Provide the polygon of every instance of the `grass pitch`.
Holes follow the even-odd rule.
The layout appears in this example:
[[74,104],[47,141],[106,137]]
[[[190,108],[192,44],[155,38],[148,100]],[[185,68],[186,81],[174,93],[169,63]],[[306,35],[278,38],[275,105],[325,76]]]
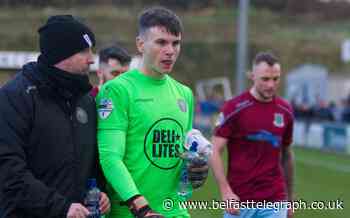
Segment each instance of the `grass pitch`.
[[[299,148],[294,148],[296,165],[295,186],[296,200],[301,199],[309,203],[316,201],[322,201],[327,202],[336,200],[343,201],[343,205],[344,209],[334,210],[329,209],[319,210],[297,210],[294,217],[297,218],[346,218],[350,217],[350,191],[349,187],[350,181],[350,157],[348,156]],[[212,174],[211,173],[205,186],[195,192],[192,200],[207,200],[211,201],[213,199],[220,200],[220,195]],[[222,217],[223,211],[219,210],[206,210],[194,209],[189,211],[193,218],[207,218]]]

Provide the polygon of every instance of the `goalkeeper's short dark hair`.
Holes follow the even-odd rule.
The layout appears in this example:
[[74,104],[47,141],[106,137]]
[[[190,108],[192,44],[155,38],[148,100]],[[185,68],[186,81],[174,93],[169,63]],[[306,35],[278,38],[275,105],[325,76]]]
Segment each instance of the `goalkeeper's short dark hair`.
[[166,8],[162,7],[152,7],[150,8],[145,10],[140,14],[138,22],[138,34],[141,35],[143,34],[149,29],[156,26],[163,27],[170,33],[176,36],[177,36],[183,32],[183,26],[179,17],[172,11]]

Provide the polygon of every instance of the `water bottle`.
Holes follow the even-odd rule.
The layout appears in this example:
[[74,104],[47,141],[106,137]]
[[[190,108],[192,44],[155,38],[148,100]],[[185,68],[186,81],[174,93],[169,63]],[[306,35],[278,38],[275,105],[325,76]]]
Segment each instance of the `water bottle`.
[[98,190],[96,179],[92,178],[90,179],[88,179],[88,188],[85,199],[85,205],[89,211],[90,212],[88,216],[86,217],[91,218],[101,218],[101,213],[99,209],[99,202],[101,194],[99,188]]
[[189,161],[197,156],[197,155],[196,151],[192,150],[193,151],[190,150],[183,153],[183,155],[184,157],[180,174],[180,179],[178,187],[178,196],[179,196],[181,200],[185,200],[189,199],[192,195],[192,188],[191,183],[188,178],[187,165]]
[[212,146],[210,142],[203,136],[199,130],[193,129],[187,133],[185,141],[185,147],[186,151],[181,154],[183,161],[182,168],[180,174],[180,179],[177,193],[181,200],[185,200],[189,199],[192,195],[192,188],[191,183],[188,178],[187,165],[188,164],[196,160],[201,159],[207,161],[212,152]]
[[183,164],[180,174],[180,181],[179,183],[177,192],[180,199],[181,200],[183,201],[189,199],[192,195],[192,189],[190,181],[188,179],[188,175],[187,171],[186,166],[187,165]]

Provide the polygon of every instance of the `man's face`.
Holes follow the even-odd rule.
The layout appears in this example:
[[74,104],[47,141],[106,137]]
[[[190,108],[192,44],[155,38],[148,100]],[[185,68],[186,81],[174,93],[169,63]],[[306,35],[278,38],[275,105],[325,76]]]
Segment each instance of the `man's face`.
[[260,63],[254,67],[254,69],[252,73],[253,87],[256,91],[256,93],[260,99],[264,101],[268,101],[272,100],[276,93],[279,86],[281,73],[281,69],[280,64],[277,63],[272,66],[268,65],[266,62],[262,62]]
[[102,82],[104,83],[110,80],[111,80],[122,73],[123,73],[128,70],[128,66],[122,66],[119,60],[118,60],[114,58],[109,58],[107,62],[108,63],[101,63],[98,71],[97,74],[100,80],[104,81]]
[[94,59],[93,54],[91,48],[87,48],[76,54],[64,60],[58,64],[59,66],[58,68],[62,69],[73,74],[76,74],[87,75],[89,72],[90,65],[94,63]]
[[149,29],[141,36],[137,38],[137,46],[139,51],[143,56],[142,70],[145,71],[144,73],[152,75],[160,75],[171,72],[180,52],[181,33],[177,36],[170,33],[163,27],[156,26]]

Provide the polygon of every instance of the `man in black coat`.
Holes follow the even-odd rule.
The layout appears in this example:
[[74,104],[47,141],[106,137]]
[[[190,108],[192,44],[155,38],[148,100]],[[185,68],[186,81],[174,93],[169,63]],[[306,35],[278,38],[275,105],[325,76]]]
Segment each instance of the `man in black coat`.
[[[88,94],[91,88],[88,78],[89,67],[93,62],[93,54],[91,49],[95,44],[95,38],[92,32],[86,25],[69,15],[57,15],[49,18],[46,24],[39,29],[41,54],[36,62],[27,63],[15,77],[0,89],[0,218],[9,217],[22,218],[57,217],[80,218],[87,217],[89,212],[84,205],[84,195],[86,191],[86,185],[89,178],[96,178],[101,188],[103,180],[98,161],[98,155],[96,143],[96,111],[94,99]],[[108,197],[102,192],[100,198],[100,209],[104,214],[110,209],[110,203]]]

